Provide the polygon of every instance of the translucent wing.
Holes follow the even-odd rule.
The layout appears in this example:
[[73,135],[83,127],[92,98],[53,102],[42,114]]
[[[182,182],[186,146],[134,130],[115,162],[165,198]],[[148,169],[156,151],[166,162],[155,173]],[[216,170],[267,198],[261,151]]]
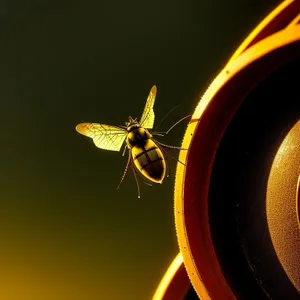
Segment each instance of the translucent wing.
[[127,134],[126,131],[121,128],[115,126],[93,123],[81,123],[76,126],[76,131],[83,135],[87,136],[93,139],[95,145],[99,148],[107,150],[116,151],[120,151],[125,139]]
[[150,91],[149,95],[147,99],[145,107],[140,121],[141,126],[145,128],[151,129],[153,128],[155,116],[153,108],[155,100],[157,90],[155,84]]

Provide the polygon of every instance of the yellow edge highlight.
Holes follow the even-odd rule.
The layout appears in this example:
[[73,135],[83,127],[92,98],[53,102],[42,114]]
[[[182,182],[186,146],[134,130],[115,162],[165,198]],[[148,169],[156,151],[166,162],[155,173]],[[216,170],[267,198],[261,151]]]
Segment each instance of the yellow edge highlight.
[[[213,97],[222,86],[233,76],[247,65],[261,57],[263,55],[277,48],[296,41],[300,40],[300,24],[287,30],[282,30],[260,41],[245,51],[236,59],[231,61],[219,74],[208,88],[202,97],[195,110],[186,131],[182,144],[182,148],[189,148],[192,138],[193,133],[204,111]],[[187,238],[186,240],[187,234],[185,228],[183,203],[185,170],[184,166],[177,164],[175,184],[175,198],[174,207],[176,231],[180,249],[183,257],[183,261],[186,267],[188,275],[199,297],[203,300],[207,300],[211,299],[208,294],[199,274],[197,274],[197,269],[194,264],[193,258],[190,253]],[[180,151],[179,160],[186,164],[187,155],[186,151]],[[195,275],[191,276],[191,268],[194,274]],[[286,1],[290,3],[294,1]]]
[[285,8],[296,0],[287,0],[285,1],[284,1],[280,4],[268,15],[260,22],[257,26],[248,36],[237,49],[229,60],[225,68],[242,53],[255,38],[260,32],[260,31],[266,27],[266,25],[270,23],[274,18],[276,16]]
[[169,285],[174,277],[174,276],[180,267],[183,262],[183,259],[181,253],[179,253],[173,261],[164,275],[161,281],[160,282],[158,287],[152,299],[153,300],[162,300],[164,296]]

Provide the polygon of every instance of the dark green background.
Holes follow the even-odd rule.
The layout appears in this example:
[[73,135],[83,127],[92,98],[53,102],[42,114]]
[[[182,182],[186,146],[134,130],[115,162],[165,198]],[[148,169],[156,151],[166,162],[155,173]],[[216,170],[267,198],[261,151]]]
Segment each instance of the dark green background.
[[[75,132],[75,125],[86,120],[123,126],[129,115],[140,118],[148,92],[154,83],[158,88],[155,109],[157,123],[174,105],[181,104],[162,125],[161,130],[166,129],[179,118],[191,113],[208,85],[246,36],[280,1],[276,0],[184,1],[179,2],[158,0],[152,1],[2,1],[0,5],[0,75],[1,127],[0,272],[0,299],[33,300],[80,300],[107,299],[143,300],[151,297],[166,268],[178,252],[173,213],[173,198],[174,176],[153,188],[141,185],[142,198],[138,199],[134,179],[131,172],[118,192],[116,188],[127,161],[121,154],[97,149],[90,140]],[[179,146],[187,123],[182,123],[167,137],[159,141]],[[172,161],[173,173],[176,165]]]

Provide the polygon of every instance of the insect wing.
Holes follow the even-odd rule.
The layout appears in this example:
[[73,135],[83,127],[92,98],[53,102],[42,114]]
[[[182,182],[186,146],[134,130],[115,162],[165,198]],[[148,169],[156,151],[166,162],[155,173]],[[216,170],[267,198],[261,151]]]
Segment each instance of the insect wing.
[[76,131],[81,134],[86,136],[92,138],[95,145],[99,148],[107,150],[116,151],[120,151],[121,148],[125,140],[127,132],[121,128],[114,126],[95,123],[81,123],[76,126]]
[[147,99],[145,107],[140,121],[141,126],[145,128],[152,129],[154,124],[155,117],[154,110],[153,110],[156,94],[157,90],[155,84],[150,91],[149,95]]

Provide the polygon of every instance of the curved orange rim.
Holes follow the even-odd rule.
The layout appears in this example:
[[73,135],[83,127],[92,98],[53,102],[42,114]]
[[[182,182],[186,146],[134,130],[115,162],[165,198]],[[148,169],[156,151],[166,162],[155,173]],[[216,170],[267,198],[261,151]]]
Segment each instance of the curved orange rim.
[[[228,62],[229,64],[234,60],[241,55],[242,51],[243,52],[254,44],[268,36],[277,32],[278,28],[277,24],[280,22],[282,29],[286,28],[287,26],[291,26],[296,25],[296,23],[299,19],[299,9],[300,5],[299,1],[295,0],[286,0],[280,4],[267,16],[260,22],[257,26],[248,36],[238,48],[234,53]],[[296,21],[291,23],[291,19]],[[291,17],[291,13],[293,14]]]
[[174,297],[179,299],[183,299],[191,285],[185,270],[181,253],[179,253],[170,265],[159,284],[152,299],[153,300],[170,300],[174,299]]
[[[262,40],[243,52],[237,57],[231,60],[216,78],[207,90],[198,105],[189,124],[181,147],[189,148],[188,153],[181,152],[179,159],[187,164],[186,169],[178,163],[177,168],[175,186],[175,213],[176,229],[180,248],[187,271],[193,285],[198,295],[202,300],[214,298],[219,299],[236,299],[224,278],[216,256],[210,235],[207,206],[209,179],[215,153],[223,133],[235,111],[247,92],[265,76],[272,71],[267,60],[272,58],[272,68],[275,69],[286,62],[280,58],[292,59],[300,53],[300,26],[296,25],[280,31]],[[188,160],[194,161],[196,156],[201,157],[201,163],[197,165],[197,173],[192,167]],[[197,197],[189,192],[197,187]],[[285,4],[294,3],[294,1],[286,1]],[[295,52],[295,44],[298,48]],[[217,118],[218,124],[214,122]],[[199,185],[199,178],[202,179]],[[268,69],[263,68],[268,65]],[[197,208],[194,203],[198,203]]]

